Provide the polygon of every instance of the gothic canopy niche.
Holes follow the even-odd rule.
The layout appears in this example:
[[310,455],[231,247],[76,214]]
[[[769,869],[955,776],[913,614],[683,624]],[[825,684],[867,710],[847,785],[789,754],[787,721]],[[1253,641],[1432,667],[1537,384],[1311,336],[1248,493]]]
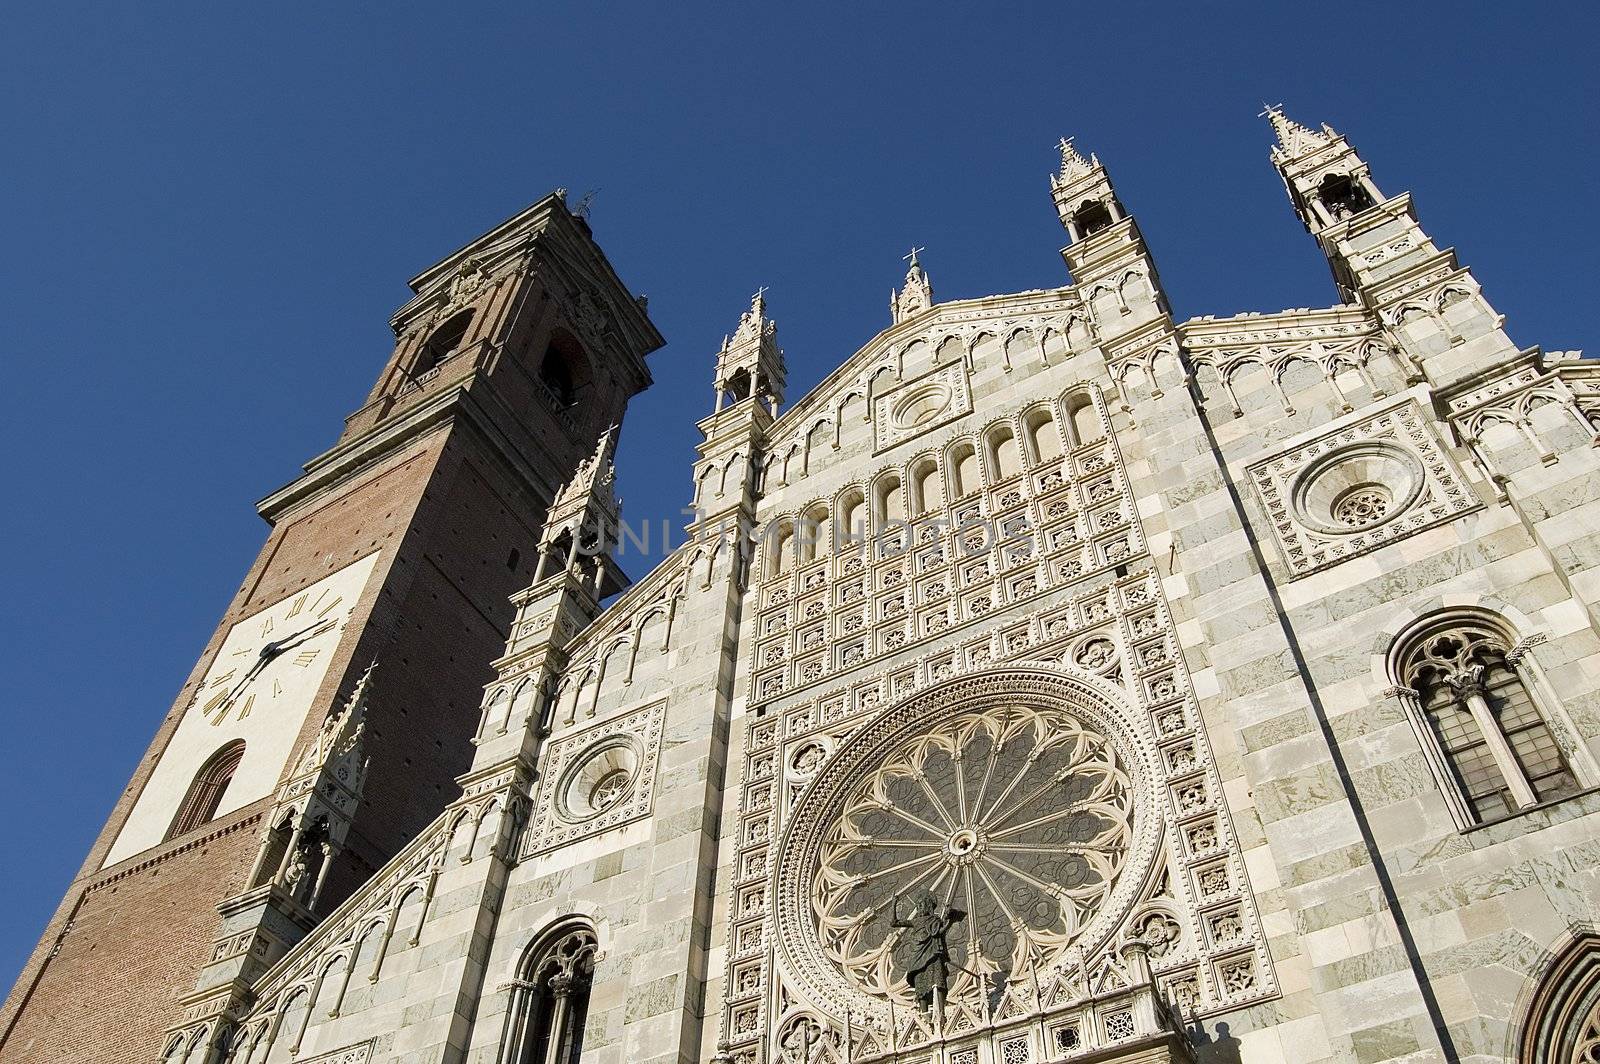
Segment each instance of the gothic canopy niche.
[[1041,669],[1009,668],[962,678],[920,693],[864,726],[838,752],[796,806],[776,864],[777,951],[782,966],[824,1015],[878,1016],[915,1005],[916,992],[906,981],[914,945],[892,925],[928,895],[965,915],[950,930],[951,960],[957,967],[948,999],[977,1001],[1014,983],[1048,982],[1052,974],[1098,951],[1111,939],[1137,898],[1162,838],[1159,803],[1150,783],[1161,773],[1150,750],[1136,742],[1124,710],[1086,678]]

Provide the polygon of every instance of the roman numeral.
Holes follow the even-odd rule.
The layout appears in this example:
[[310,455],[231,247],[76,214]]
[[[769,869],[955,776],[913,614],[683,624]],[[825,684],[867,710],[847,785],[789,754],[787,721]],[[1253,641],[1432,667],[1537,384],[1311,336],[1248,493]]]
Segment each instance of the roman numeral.
[[266,638],[273,630],[273,622],[272,617],[268,616],[263,619],[260,633],[262,638]]
[[301,594],[294,599],[286,615],[287,619],[295,617],[301,613],[305,607],[308,596],[307,594]]
[[225,686],[231,682],[237,670],[231,669],[226,672],[219,675],[212,679],[209,686],[213,688]]
[[303,668],[308,667],[316,660],[320,653],[319,649],[310,649],[302,651],[295,656],[292,660],[295,665]]
[[226,715],[227,692],[223,691],[217,694],[202,707],[202,714],[207,717],[212,713],[221,710],[211,722],[213,726],[220,724]]
[[241,706],[238,718],[241,720],[249,715],[255,700],[255,695],[253,692],[247,695]]
[[272,697],[275,699],[281,695],[283,690],[280,682],[278,679],[274,678],[272,685]]
[[328,603],[320,609],[316,611],[316,615],[319,619],[324,617],[338,605],[342,601],[342,597],[336,596],[332,601]]

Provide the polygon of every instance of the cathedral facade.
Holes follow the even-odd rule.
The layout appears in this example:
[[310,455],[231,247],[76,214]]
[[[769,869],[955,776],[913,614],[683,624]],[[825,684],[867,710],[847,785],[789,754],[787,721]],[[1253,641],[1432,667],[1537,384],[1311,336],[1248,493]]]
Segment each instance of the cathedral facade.
[[414,278],[389,365],[336,444],[261,505],[269,540],[0,1014],[0,1061],[159,1061],[163,1064],[966,1064],[1448,1061],[1595,1064],[1600,1043],[1600,365],[1512,343],[1473,275],[1423,229],[1409,194],[1387,195],[1343,135],[1271,111],[1272,155],[1296,214],[1327,255],[1340,301],[1326,308],[1174,321],[1150,251],[1102,165],[1065,142],[1050,189],[1067,233],[1068,286],[940,304],[915,251],[886,328],[790,405],[775,327],[759,294],[716,354],[714,396],[685,494],[694,514],[686,542],[631,587],[610,550],[627,529],[613,492],[616,429],[662,337],[558,192]]

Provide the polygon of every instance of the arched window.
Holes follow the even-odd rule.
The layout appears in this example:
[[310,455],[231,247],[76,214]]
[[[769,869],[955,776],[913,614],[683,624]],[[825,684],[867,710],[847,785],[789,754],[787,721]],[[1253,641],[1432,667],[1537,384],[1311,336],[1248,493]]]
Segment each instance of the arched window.
[[727,402],[733,404],[741,402],[750,397],[751,391],[751,377],[747,369],[741,367],[733,372],[725,382],[724,397]]
[[914,490],[913,507],[918,515],[942,508],[944,501],[942,484],[936,461],[929,456],[914,462],[911,468],[911,482]]
[[828,507],[824,504],[819,503],[806,510],[802,517],[798,533],[798,540],[802,562],[808,562],[832,552],[833,548]]
[[1073,214],[1073,222],[1076,226],[1081,238],[1085,238],[1105,229],[1113,224],[1113,217],[1105,204],[1099,201],[1089,200],[1081,204]]
[[1010,426],[1000,425],[989,430],[986,440],[992,470],[998,480],[1005,480],[1020,473],[1021,467],[1016,440]]
[[890,473],[880,478],[874,486],[875,506],[875,515],[879,528],[889,521],[904,523],[906,516],[906,512],[903,488],[899,474]]
[[571,334],[557,330],[551,337],[538,369],[538,379],[552,402],[560,408],[564,409],[576,405],[582,389],[590,380],[588,361],[580,344]]
[[1068,399],[1066,408],[1070,419],[1076,445],[1083,445],[1100,439],[1103,435],[1103,430],[1099,415],[1093,400],[1089,395],[1080,393]]
[[1418,728],[1457,819],[1463,826],[1501,818],[1528,807],[1576,793],[1581,786],[1535,697],[1523,658],[1503,623],[1489,614],[1450,614],[1421,622],[1398,640],[1391,664],[1399,693]]
[[473,319],[474,311],[466,310],[451,317],[435,329],[425,342],[413,369],[413,376],[420,376],[432,370],[460,348]]
[[781,575],[789,572],[792,568],[795,557],[795,539],[793,523],[787,518],[775,524],[770,534],[768,562],[768,573],[773,576]]
[[952,492],[955,497],[959,498],[976,491],[981,487],[981,480],[975,448],[970,442],[960,442],[951,447],[948,457],[953,479]]
[[509,1064],[577,1064],[580,1058],[597,946],[596,935],[588,926],[568,924],[543,937],[528,950],[520,967],[509,1010],[505,1061]]
[[1590,1064],[1600,1058],[1600,936],[1590,930],[1572,936],[1564,947],[1556,951],[1535,984],[1517,1041],[1516,1064]]
[[1331,173],[1324,177],[1318,188],[1317,195],[1332,220],[1337,221],[1361,212],[1373,206],[1373,199],[1363,184],[1348,175]]
[[1024,423],[1034,462],[1041,463],[1061,457],[1060,437],[1055,427],[1051,412],[1048,408],[1040,407],[1029,411],[1025,416]]
[[214,819],[229,785],[243,757],[245,746],[244,740],[234,740],[217,751],[202,767],[191,784],[166,836],[169,839],[193,830]]
[[837,512],[838,516],[836,525],[841,542],[858,541],[866,537],[864,494],[859,489],[853,488],[843,493],[838,500]]

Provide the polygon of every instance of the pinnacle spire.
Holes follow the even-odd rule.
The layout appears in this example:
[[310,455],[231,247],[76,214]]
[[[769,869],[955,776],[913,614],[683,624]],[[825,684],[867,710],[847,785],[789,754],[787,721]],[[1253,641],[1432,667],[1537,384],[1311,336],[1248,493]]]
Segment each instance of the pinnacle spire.
[[908,264],[904,287],[897,291],[891,290],[890,306],[892,321],[896,324],[933,306],[932,286],[925,270],[920,263],[918,256],[926,247],[913,246],[908,254],[902,257]]
[[1263,104],[1263,111],[1257,116],[1267,118],[1274,132],[1277,142],[1272,151],[1275,160],[1284,161],[1294,159],[1328,143],[1334,132],[1324,124],[1320,130],[1313,130],[1289,118],[1282,110],[1283,104]]
[[1099,165],[1098,159],[1092,152],[1087,159],[1076,149],[1073,137],[1064,137],[1057,143],[1061,156],[1061,164],[1058,173],[1052,176],[1052,186],[1058,188],[1086,175]]
[[724,340],[724,348],[750,338],[763,336],[769,331],[770,323],[765,314],[765,293],[768,289],[763,285],[753,294],[749,309],[741,315],[739,322],[732,337]]

